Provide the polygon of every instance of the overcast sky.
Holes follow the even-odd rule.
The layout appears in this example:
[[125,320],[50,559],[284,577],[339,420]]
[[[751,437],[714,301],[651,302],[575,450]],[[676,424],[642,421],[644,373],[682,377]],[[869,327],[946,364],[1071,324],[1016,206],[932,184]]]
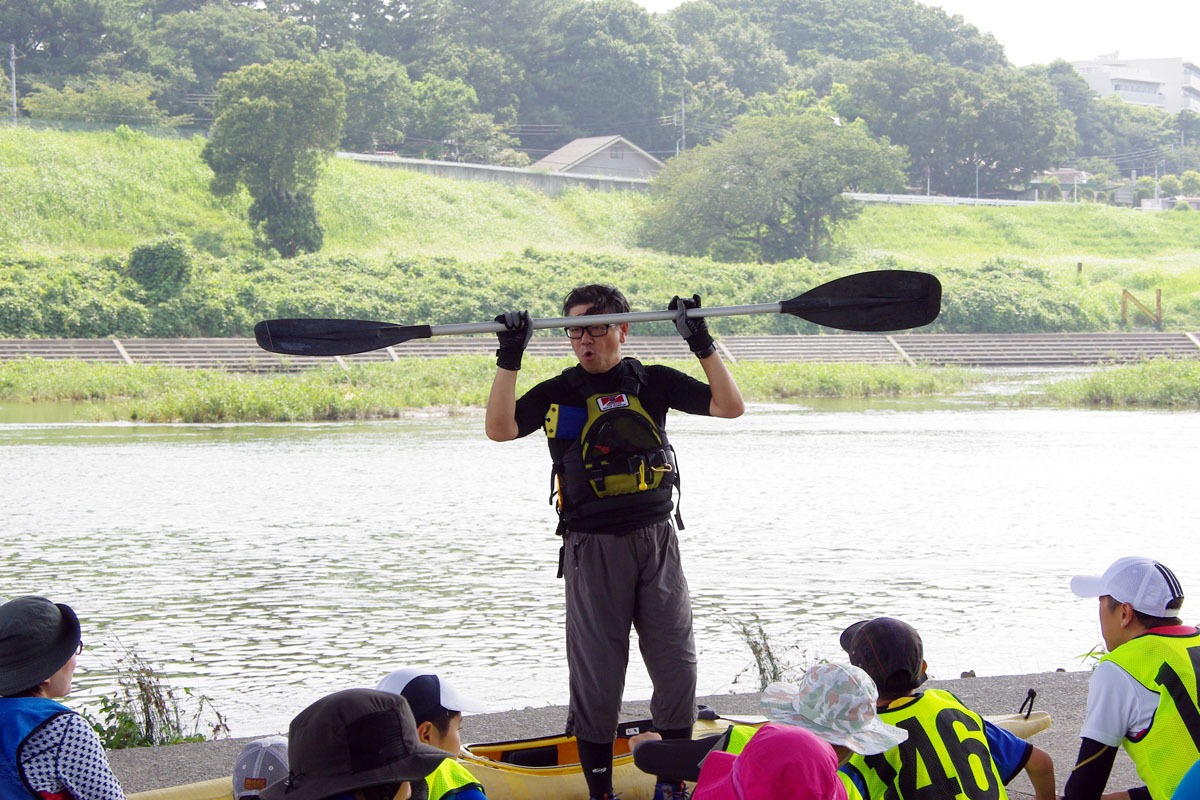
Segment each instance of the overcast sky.
[[[961,15],[968,22],[996,37],[1011,62],[1019,66],[1034,63],[1048,63],[1059,57],[1069,61],[1085,60],[1118,50],[1123,58],[1181,57],[1193,63],[1200,63],[1200,3],[1195,0],[1154,0],[1143,5],[1113,0],[1093,0],[1087,4],[1049,0],[933,0],[926,5],[941,6],[947,13]],[[663,12],[679,4],[679,0],[637,0],[650,11]]]

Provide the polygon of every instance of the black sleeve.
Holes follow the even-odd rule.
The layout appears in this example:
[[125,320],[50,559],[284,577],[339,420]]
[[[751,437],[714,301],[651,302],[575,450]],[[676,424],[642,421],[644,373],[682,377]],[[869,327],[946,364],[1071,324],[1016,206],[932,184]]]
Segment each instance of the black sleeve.
[[710,415],[711,391],[709,385],[678,370],[660,365],[647,366],[648,381],[659,390],[667,407],[682,411],[686,413],[700,415]]
[[654,775],[666,775],[677,776],[684,780],[696,781],[700,771],[700,763],[720,741],[725,734],[718,734],[693,740],[676,739],[644,742],[638,746],[634,752],[634,763],[641,771]]
[[1084,737],[1081,742],[1076,764],[1066,784],[1063,797],[1067,800],[1098,800],[1104,792],[1116,754],[1116,748],[1109,746],[1088,738]]
[[516,400],[515,417],[518,427],[518,438],[526,436],[542,427],[551,402],[550,398],[552,381],[556,380],[552,378],[536,385],[526,393]]

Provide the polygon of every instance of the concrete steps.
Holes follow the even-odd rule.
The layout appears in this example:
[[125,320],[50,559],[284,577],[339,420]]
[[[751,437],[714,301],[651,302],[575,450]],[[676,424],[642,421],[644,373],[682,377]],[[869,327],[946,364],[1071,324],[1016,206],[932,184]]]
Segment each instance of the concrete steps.
[[[718,340],[723,356],[729,361],[903,363],[992,367],[1082,366],[1135,362],[1158,358],[1200,358],[1200,333],[1087,333],[1079,334],[840,334],[789,336],[734,336]],[[338,362],[331,358],[283,357],[261,350],[252,338],[205,338],[201,339],[0,339],[0,361],[39,358],[50,360],[73,359],[95,362],[145,364],[252,372],[296,371]],[[496,345],[492,336],[446,337],[409,342],[395,347],[341,358],[342,363],[387,363],[405,358],[494,353]],[[684,342],[678,337],[628,337],[624,353],[647,361],[691,357]],[[533,355],[571,357],[571,348],[564,336],[533,338],[528,351]]]

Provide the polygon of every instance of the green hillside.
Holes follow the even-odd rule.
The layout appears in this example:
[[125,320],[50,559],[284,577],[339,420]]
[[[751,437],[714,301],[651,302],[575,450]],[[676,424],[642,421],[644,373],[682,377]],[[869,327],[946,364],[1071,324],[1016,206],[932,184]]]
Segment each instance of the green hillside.
[[[1119,327],[1119,292],[1129,288],[1151,301],[1154,288],[1162,289],[1169,328],[1200,330],[1200,213],[1151,213],[1093,205],[1051,204],[1028,207],[869,206],[838,237],[829,263],[723,264],[643,250],[636,246],[639,213],[647,201],[645,195],[574,190],[556,198],[502,184],[465,182],[338,160],[331,161],[317,195],[318,211],[327,231],[323,252],[289,262],[256,254],[245,218],[246,198],[216,199],[207,191],[208,169],[199,159],[200,139],[153,138],[136,132],[66,132],[0,127],[0,336],[245,335],[255,320],[273,316],[351,316],[437,323],[479,319],[516,305],[551,316],[564,292],[577,282],[607,279],[622,286],[638,308],[658,307],[674,293],[697,291],[721,304],[779,301],[832,277],[863,269],[897,266],[933,271],[947,287],[943,315],[931,331],[997,331],[1103,330]],[[187,243],[191,278],[174,296],[162,297],[135,282],[125,267],[131,250],[176,233]],[[726,333],[811,331],[797,319],[773,317],[723,319],[713,325]]]
[[[215,199],[206,188],[213,174],[198,157],[204,140],[160,138],[120,129],[114,132],[69,132],[0,127],[0,208],[0,252],[12,255],[124,254],[134,246],[171,232],[181,233],[199,249],[217,256],[253,253],[250,232],[244,218],[249,198]],[[334,159],[330,163],[317,196],[318,213],[326,229],[326,254],[382,255],[388,253],[494,257],[530,246],[551,250],[576,249],[600,252],[632,243],[637,210],[646,198],[631,193],[570,192],[560,198],[498,184],[465,182]]]

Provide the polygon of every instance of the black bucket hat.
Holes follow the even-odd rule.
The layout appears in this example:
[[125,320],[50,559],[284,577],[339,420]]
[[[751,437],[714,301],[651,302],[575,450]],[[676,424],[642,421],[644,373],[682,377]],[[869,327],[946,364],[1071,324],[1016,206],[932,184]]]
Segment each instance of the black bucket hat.
[[294,718],[289,727],[289,777],[262,790],[261,800],[316,800],[369,787],[423,779],[451,754],[420,742],[413,717],[406,700],[401,696],[371,689],[351,689],[332,694],[313,703]]
[[53,675],[66,664],[75,653],[80,641],[80,626],[77,616],[70,607],[64,604],[55,604],[41,596],[22,596],[0,605],[0,696],[10,696],[36,686]]
[[882,693],[905,693],[918,687],[928,679],[923,670],[923,643],[917,631],[901,620],[888,617],[880,617],[854,623],[843,631],[840,637],[840,645],[849,655],[851,664],[865,670]]

